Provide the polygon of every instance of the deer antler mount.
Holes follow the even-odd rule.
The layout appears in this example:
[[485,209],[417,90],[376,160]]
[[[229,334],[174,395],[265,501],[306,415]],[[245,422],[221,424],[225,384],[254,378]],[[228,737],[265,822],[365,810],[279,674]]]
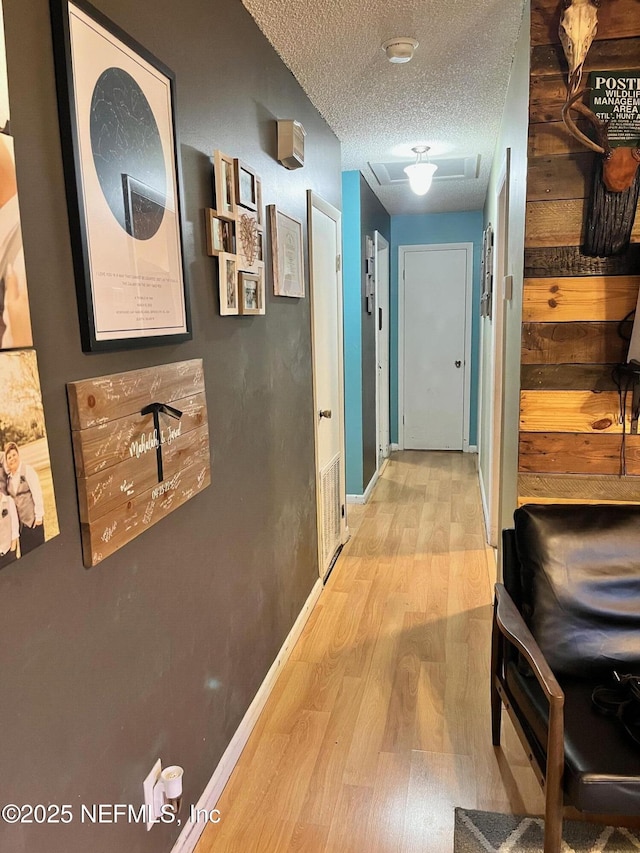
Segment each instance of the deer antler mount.
[[600,5],[600,0],[564,0],[564,10],[562,14],[559,29],[559,34],[569,68],[569,90],[570,94],[576,91],[581,81],[583,65],[592,42],[597,32],[597,10]]

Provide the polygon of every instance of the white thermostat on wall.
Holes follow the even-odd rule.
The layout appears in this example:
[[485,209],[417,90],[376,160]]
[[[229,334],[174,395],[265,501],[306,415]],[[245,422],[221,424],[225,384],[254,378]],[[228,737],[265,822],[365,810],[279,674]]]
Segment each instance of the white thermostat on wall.
[[305,130],[301,123],[295,120],[277,120],[278,146],[278,152],[277,159],[284,167],[291,170],[299,168],[304,165],[304,141],[306,134]]

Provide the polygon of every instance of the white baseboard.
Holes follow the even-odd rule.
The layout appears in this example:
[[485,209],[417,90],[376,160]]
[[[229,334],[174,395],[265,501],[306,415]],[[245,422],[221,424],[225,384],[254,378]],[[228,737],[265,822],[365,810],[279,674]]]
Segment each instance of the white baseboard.
[[[209,811],[215,808],[217,802],[239,758],[275,684],[282,668],[288,659],[323,589],[322,581],[319,577],[285,641],[230,742],[195,808]],[[198,821],[187,822],[170,853],[192,853],[207,823]]]
[[400,450],[399,444],[397,443],[391,443],[390,448],[391,452],[396,452]]
[[468,447],[464,448],[464,452],[473,453],[477,453],[478,449],[477,445],[468,445],[466,446]]
[[365,504],[367,503],[376,484],[379,478],[379,473],[377,470],[372,477],[363,495],[347,495],[346,497],[347,503],[356,504]]
[[364,501],[362,502],[367,503],[375,486],[378,481],[379,477],[379,472],[375,471],[363,495]]

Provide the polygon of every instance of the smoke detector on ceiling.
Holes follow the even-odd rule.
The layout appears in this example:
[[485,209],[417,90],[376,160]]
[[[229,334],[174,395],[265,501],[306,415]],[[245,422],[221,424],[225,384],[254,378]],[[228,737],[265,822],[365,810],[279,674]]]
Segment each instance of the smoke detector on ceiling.
[[403,37],[396,37],[385,41],[382,45],[382,49],[385,51],[388,61],[394,64],[401,64],[409,62],[413,57],[415,49],[418,47],[419,42],[413,38]]

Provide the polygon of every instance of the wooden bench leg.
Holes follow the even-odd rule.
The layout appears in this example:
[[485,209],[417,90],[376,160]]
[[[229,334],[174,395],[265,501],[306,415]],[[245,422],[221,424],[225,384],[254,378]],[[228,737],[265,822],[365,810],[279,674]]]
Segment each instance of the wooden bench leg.
[[494,746],[499,746],[501,741],[501,728],[502,706],[502,701],[493,681],[492,680],[491,693],[491,710],[492,732],[492,742]]
[[502,665],[501,660],[501,636],[494,614],[492,632],[491,663],[491,709],[492,731],[492,742],[494,746],[500,746],[501,730],[502,701],[496,686],[496,679]]
[[562,783],[564,768],[564,751],[563,702],[556,703],[552,702],[550,706],[549,732],[547,748],[547,759],[545,785],[545,816],[544,853],[560,853],[562,840],[563,806],[563,794]]
[[563,812],[562,795],[559,802],[550,803],[549,789],[547,787],[546,797],[544,839],[544,853],[561,853],[563,820]]

